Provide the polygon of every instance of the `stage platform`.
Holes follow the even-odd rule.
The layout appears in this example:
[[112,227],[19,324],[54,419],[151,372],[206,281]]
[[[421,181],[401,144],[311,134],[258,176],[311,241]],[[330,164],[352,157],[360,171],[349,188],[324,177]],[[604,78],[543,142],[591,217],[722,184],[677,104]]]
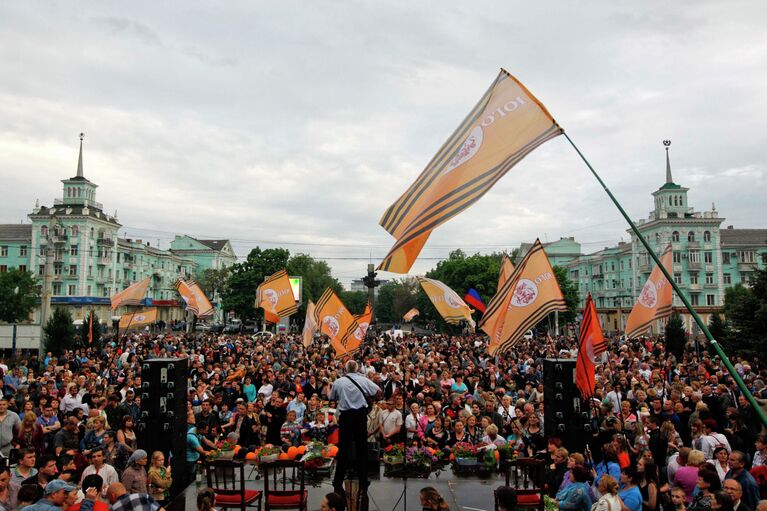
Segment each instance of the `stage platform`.
[[[434,486],[449,504],[451,510],[462,511],[492,511],[494,507],[493,490],[504,483],[502,474],[494,474],[485,478],[469,476],[456,476],[449,468],[437,474],[433,473],[427,478],[407,479],[407,510],[420,511],[419,490],[426,486]],[[369,511],[404,511],[404,505],[401,499],[405,484],[402,478],[391,478],[381,475],[376,478],[371,478],[369,493]],[[196,497],[198,488],[205,488],[205,481],[190,485],[167,506],[167,511],[196,511]],[[321,501],[325,494],[332,492],[331,479],[327,478],[317,481],[307,481],[309,500],[308,510],[313,511],[319,510]],[[263,490],[263,480],[251,477],[246,486],[249,489]]]

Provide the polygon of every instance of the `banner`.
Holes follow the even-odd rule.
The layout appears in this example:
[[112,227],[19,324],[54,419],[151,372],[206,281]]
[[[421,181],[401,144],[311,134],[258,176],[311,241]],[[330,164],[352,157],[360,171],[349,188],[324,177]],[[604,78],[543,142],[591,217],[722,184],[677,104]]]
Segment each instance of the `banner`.
[[111,297],[111,311],[122,305],[131,306],[139,306],[146,295],[150,282],[150,277],[147,277],[142,280],[131,285],[127,288]]
[[256,293],[256,306],[264,308],[265,314],[265,318],[272,323],[277,323],[280,318],[287,317],[295,313],[298,309],[288,275],[286,270],[283,269],[266,278],[258,287]]
[[468,305],[472,306],[481,313],[484,313],[486,309],[486,305],[482,300],[477,290],[471,287],[464,296],[464,300]]
[[121,316],[119,323],[119,329],[124,330],[130,328],[137,328],[145,325],[154,324],[157,320],[157,313],[159,311],[155,308],[152,308],[134,313],[128,313]]
[[358,325],[353,316],[343,304],[336,294],[328,287],[315,305],[314,319],[321,332],[329,337],[332,345],[338,356],[354,352],[359,348],[360,342],[355,336]]
[[511,348],[521,339],[526,331],[532,328],[549,314],[555,311],[566,311],[566,304],[552,268],[540,241],[537,239],[525,257],[487,305],[487,309],[480,323],[480,328],[490,336],[488,350],[491,355]]
[[416,308],[411,308],[403,317],[404,322],[409,322],[413,320],[414,318],[420,314],[419,310]]
[[578,354],[576,364],[576,385],[579,389],[582,397],[587,399],[593,396],[595,388],[595,356],[607,350],[607,344],[601,328],[594,303],[589,292],[584,309],[580,330]]
[[358,325],[358,327],[354,334],[356,338],[362,342],[364,340],[372,318],[372,309],[369,301],[368,302],[363,313],[359,315],[355,315],[354,318]]
[[499,275],[499,278],[497,288],[498,291],[505,281],[513,274],[514,270],[514,265],[506,254],[503,254]]
[[[648,334],[654,321],[669,317],[672,312],[673,289],[659,267],[655,265],[650,276],[644,285],[634,306],[628,318],[626,326],[626,338],[635,338]],[[671,244],[668,244],[660,258],[661,262],[669,273],[673,272]]]
[[200,287],[193,281],[186,281],[179,279],[176,285],[178,291],[186,305],[186,310],[193,312],[197,318],[206,317],[211,315],[216,311]]
[[317,324],[314,317],[315,311],[315,304],[310,299],[307,304],[305,322],[302,335],[303,337],[303,343],[304,347],[308,347],[313,342],[314,335],[317,331]]
[[518,81],[502,69],[494,82],[413,183],[385,212],[379,222],[397,241],[377,269],[398,273],[407,273],[418,256],[432,230],[468,208],[478,200],[518,162],[537,147],[563,132],[542,104]]
[[467,304],[463,301],[455,291],[440,281],[423,277],[416,277],[419,283],[440,314],[447,323],[456,325],[463,321],[467,322],[471,328],[475,328],[475,323],[471,315],[471,310]]

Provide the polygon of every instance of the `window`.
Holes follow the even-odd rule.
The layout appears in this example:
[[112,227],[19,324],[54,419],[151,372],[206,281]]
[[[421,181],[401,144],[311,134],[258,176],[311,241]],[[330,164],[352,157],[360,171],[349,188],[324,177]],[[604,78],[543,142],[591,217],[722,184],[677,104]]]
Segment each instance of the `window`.
[[713,273],[706,273],[705,282],[707,284],[714,284],[714,277]]
[[6,272],[8,268],[7,265],[0,265],[0,273],[4,273]]
[[613,262],[611,262],[611,271],[614,272],[615,270],[615,263]]
[[713,260],[712,252],[708,251],[706,252],[704,252],[704,262],[707,264],[712,264]]
[[89,285],[87,287],[87,296],[91,296],[92,291],[92,287],[93,286]]
[[710,306],[714,306],[715,304],[715,295],[711,294],[707,294],[706,297],[706,305]]
[[71,228],[71,232],[72,236],[78,236],[79,234],[79,228],[76,226],[72,226]]
[[78,254],[78,246],[76,245],[72,245],[70,248],[70,256],[77,256]]
[[89,278],[92,277],[93,271],[93,267],[94,266],[90,265],[88,267],[88,276]]
[[672,242],[679,242],[680,238],[679,232],[678,231],[674,231],[672,234]]
[[681,263],[681,253],[679,252],[673,252],[672,255],[673,263]]
[[730,264],[730,253],[728,252],[722,252],[722,260],[723,264]]
[[39,275],[42,276],[44,275],[45,271],[45,266],[43,265],[39,265],[38,272]]
[[622,259],[620,262],[620,270],[623,271],[624,269],[624,262]]
[[723,283],[727,285],[729,285],[732,283],[731,279],[731,275],[728,273],[724,273],[723,276]]
[[710,231],[704,231],[703,238],[704,238],[704,242],[711,242],[711,235]]
[[754,263],[755,261],[755,252],[753,251],[739,251],[738,256],[738,262],[743,263]]
[[62,274],[62,268],[61,264],[55,264],[54,267],[54,275],[59,276]]
[[695,234],[693,231],[689,231],[688,234],[688,242],[695,242]]
[[19,255],[20,257],[24,257],[27,256],[28,252],[28,249],[26,245],[21,245],[19,248]]
[[682,275],[679,273],[675,273],[674,276],[674,280],[676,284],[682,284]]
[[20,265],[18,269],[23,272],[26,272],[27,270],[27,266],[25,265]]
[[69,276],[73,277],[77,276],[77,265],[70,265],[69,268]]
[[7,257],[8,255],[8,246],[4,245],[2,246],[0,246],[0,257]]
[[71,296],[75,296],[76,294],[76,285],[69,285],[68,288],[68,295]]
[[41,236],[43,237],[47,237],[48,235],[48,226],[42,226],[41,229]]
[[690,283],[693,284],[698,284],[698,274],[696,273],[690,273]]
[[688,256],[690,264],[691,263],[700,263],[700,252],[696,250],[692,250],[694,251],[689,251]]
[[61,290],[62,286],[61,283],[55,282],[53,285],[52,291],[53,295],[61,295]]
[[693,294],[689,297],[691,298],[691,304],[694,306],[698,306],[699,304],[699,295],[697,294]]

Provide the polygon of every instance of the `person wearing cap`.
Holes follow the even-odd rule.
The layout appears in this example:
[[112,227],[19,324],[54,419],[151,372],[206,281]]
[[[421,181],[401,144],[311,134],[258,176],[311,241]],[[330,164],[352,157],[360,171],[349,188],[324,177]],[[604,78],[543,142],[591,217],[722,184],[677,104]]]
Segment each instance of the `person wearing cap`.
[[60,511],[66,500],[69,493],[77,488],[76,486],[68,483],[59,479],[54,479],[47,484],[44,491],[44,497],[33,504],[23,509],[29,511]]
[[137,449],[129,458],[127,467],[122,474],[121,481],[129,493],[147,493],[147,478],[146,467],[148,460],[148,455],[146,451],[142,449]]

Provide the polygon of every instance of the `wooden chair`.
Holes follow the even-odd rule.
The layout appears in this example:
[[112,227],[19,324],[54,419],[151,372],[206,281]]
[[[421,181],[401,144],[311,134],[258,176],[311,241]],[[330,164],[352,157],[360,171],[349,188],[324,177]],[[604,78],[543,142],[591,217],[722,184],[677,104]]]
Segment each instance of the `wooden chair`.
[[[519,458],[508,463],[505,470],[505,484],[515,489],[517,496],[517,508],[537,509],[539,511],[544,511],[544,493],[545,471],[545,462],[534,458]],[[494,493],[496,511],[499,509],[498,502],[497,489]]]
[[262,491],[246,488],[245,465],[242,461],[228,460],[214,460],[204,462],[207,484],[213,491],[215,495],[215,508],[239,508],[243,511],[248,507],[257,507],[258,511],[261,511]]
[[302,511],[307,511],[308,493],[305,486],[305,469],[303,461],[279,460],[262,465],[264,481],[264,497],[265,511],[269,511],[273,509],[298,509]]

